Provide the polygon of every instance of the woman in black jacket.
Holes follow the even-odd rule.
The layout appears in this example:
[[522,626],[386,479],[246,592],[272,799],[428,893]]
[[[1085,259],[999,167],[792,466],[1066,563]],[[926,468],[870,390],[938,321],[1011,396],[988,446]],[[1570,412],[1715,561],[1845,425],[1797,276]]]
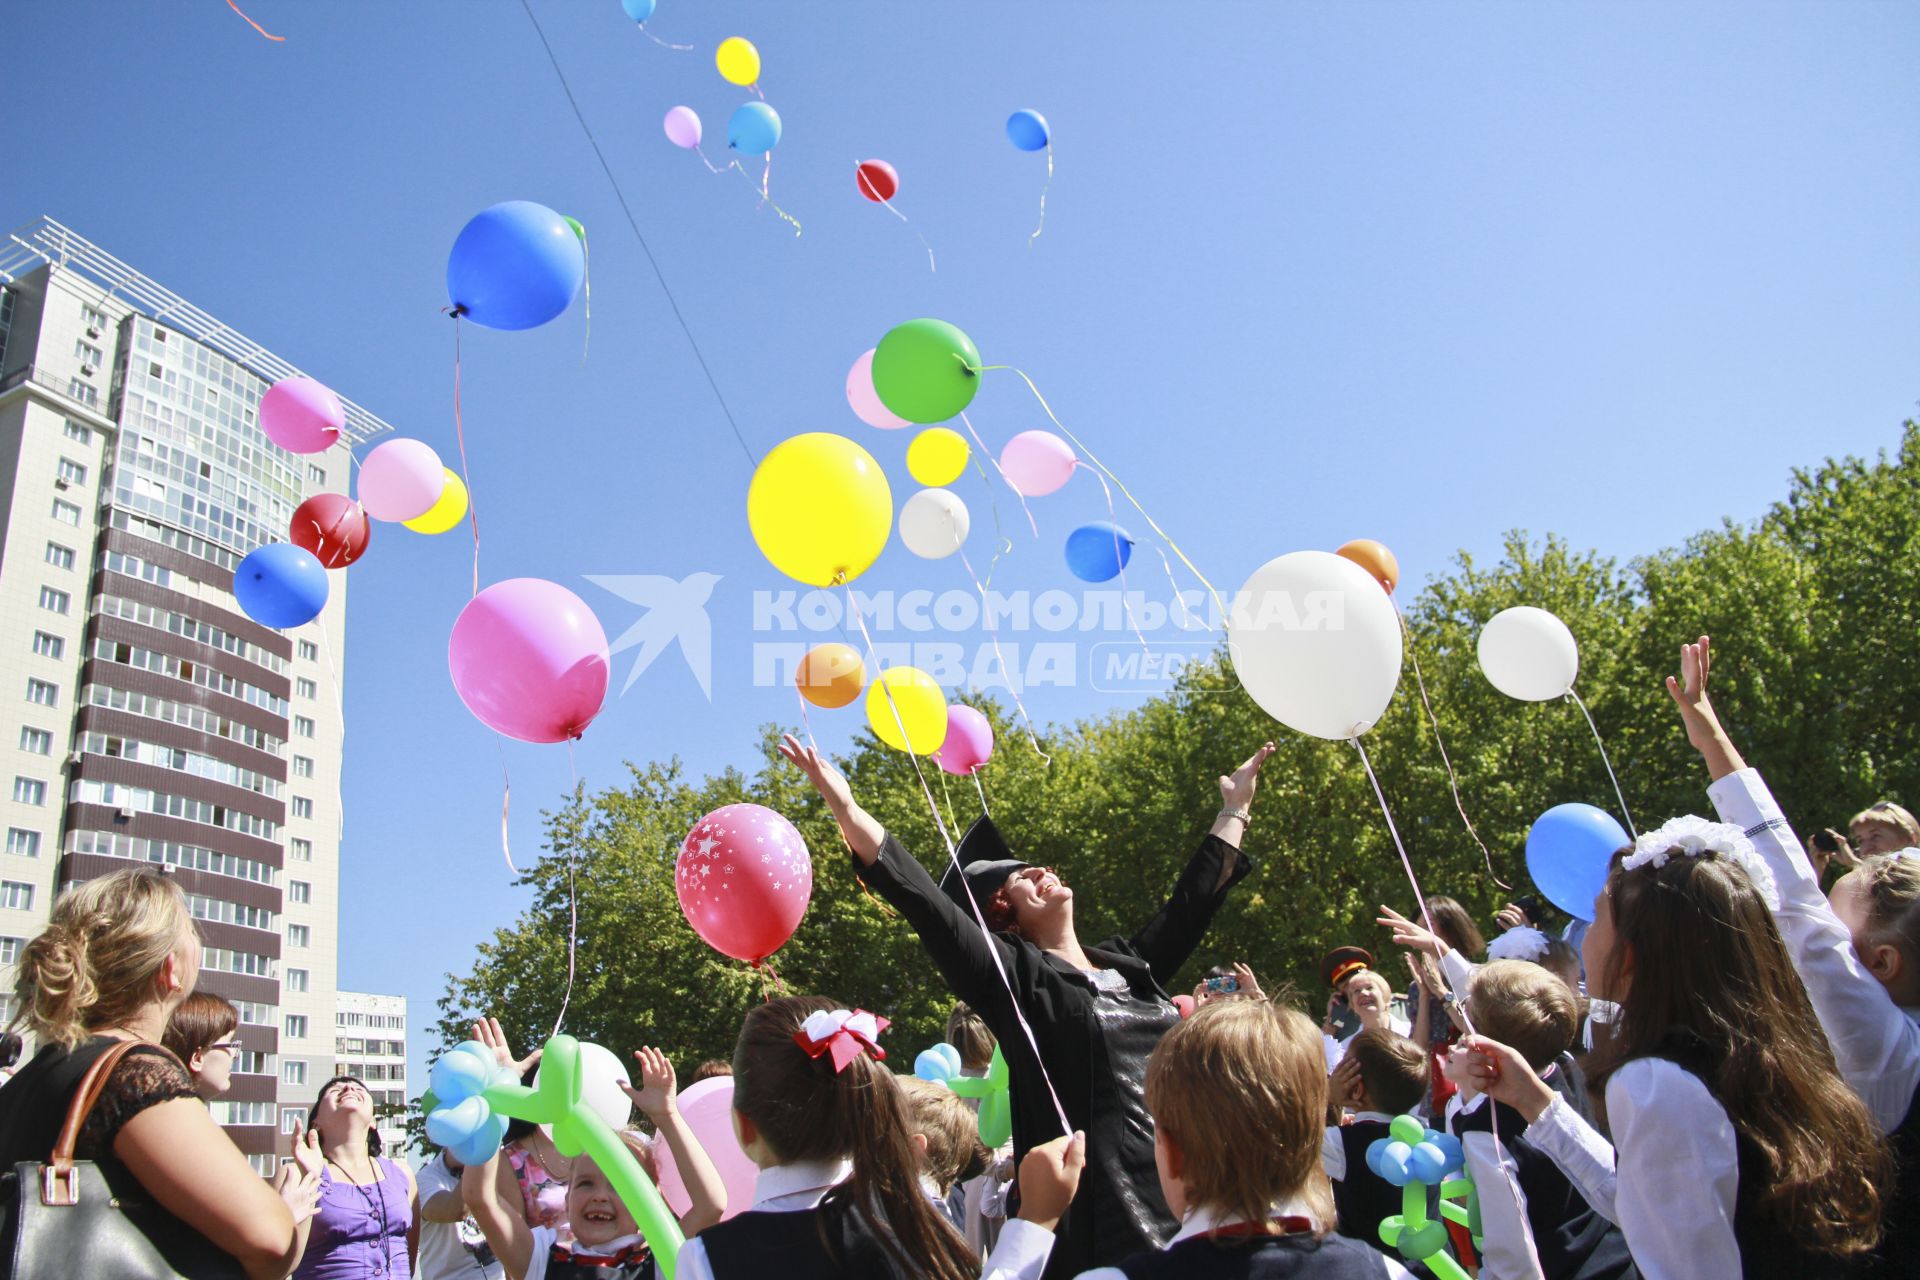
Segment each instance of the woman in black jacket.
[[956,852],[962,876],[949,867],[940,883],[873,818],[855,803],[845,778],[821,756],[789,735],[780,751],[806,773],[826,802],[854,855],[857,875],[910,922],[957,997],[979,1012],[998,1039],[1009,1066],[1015,1157],[1062,1133],[1059,1116],[1086,1133],[1086,1168],[1075,1203],[1060,1226],[1046,1276],[1066,1276],[1164,1244],[1178,1226],[1162,1198],[1154,1162],[1153,1126],[1144,1101],[1145,1061],[1162,1035],[1179,1021],[1167,989],[1204,935],[1229,888],[1252,869],[1239,847],[1260,768],[1275,748],[1269,742],[1219,784],[1224,807],[1160,910],[1138,932],[1082,947],[1073,924],[1073,892],[1052,869],[1031,866],[1014,857],[992,821],[984,816],[969,829]]

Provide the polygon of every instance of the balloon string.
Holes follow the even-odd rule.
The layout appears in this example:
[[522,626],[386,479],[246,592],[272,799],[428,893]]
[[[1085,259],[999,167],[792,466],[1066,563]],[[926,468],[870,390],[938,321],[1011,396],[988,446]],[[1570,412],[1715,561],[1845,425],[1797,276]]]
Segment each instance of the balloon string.
[[960,826],[955,815],[945,769],[939,770],[939,777],[942,787],[942,794],[946,803],[947,817],[953,828],[958,830]]
[[747,87],[763,102],[766,101],[764,93],[760,88],[757,81]]
[[584,309],[584,324],[582,367],[586,364],[590,347],[591,325],[591,276],[590,253],[587,234],[582,223],[579,233],[583,251]]
[[465,443],[461,402],[461,317],[463,309],[456,307],[453,311],[455,342],[454,391],[454,408],[462,469],[462,477],[468,493],[468,511],[474,546],[472,564],[472,595],[477,597],[480,538],[477,522],[477,497],[471,478]]
[[1005,536],[996,494],[984,470],[980,465],[977,454],[969,450],[969,460],[988,495],[995,531],[995,548],[985,580],[985,585],[990,586],[999,558],[1013,548],[1011,541]]
[[1039,221],[1035,231],[1029,236],[1029,249],[1043,232],[1046,212],[1046,199],[1053,178],[1054,164],[1050,138],[1045,147],[1047,166],[1047,175],[1039,201]]
[[[910,222],[906,215],[900,212],[893,204],[891,198],[880,198],[876,201],[902,222],[912,229],[928,253],[930,272],[937,273],[934,252],[922,234]],[[859,184],[863,191],[877,197],[878,190],[862,178]],[[859,177],[858,161],[856,163],[856,176]]]
[[765,1000],[770,1001],[778,995],[784,995],[786,990],[785,986],[769,958],[763,958],[758,961],[751,962],[752,969],[757,973],[763,974],[768,980],[772,991],[765,995]]
[[1173,539],[1169,536],[1131,493],[1123,481],[1102,463],[1057,417],[1033,381],[1022,369],[1008,365],[982,367],[975,371],[1004,370],[1014,372],[1028,387],[1050,420],[1071,443],[1075,445],[1093,466],[1110,479],[1131,504],[1147,521],[1154,531],[1208,589],[1221,616],[1227,616],[1227,610],[1218,592]]
[[982,600],[984,625],[992,641],[1001,671],[1006,680],[1009,693],[1015,703],[1034,751],[1050,769],[1051,759],[1040,746],[1031,717],[1021,699],[1018,687],[1018,676],[1008,665],[1004,655],[987,590],[972,567],[963,547],[959,552],[963,566],[979,592]]
[[803,728],[809,744],[817,753],[818,749],[811,726],[806,699],[796,682],[795,691],[796,696],[802,714]]
[[977,767],[970,771],[970,775],[975,784],[982,807],[983,814],[991,818],[991,815],[979,768]]
[[503,855],[511,873],[517,877],[519,873],[511,857],[509,841],[509,820],[511,787],[507,764],[504,752],[504,737],[496,732],[496,745],[502,767],[503,785],[503,793],[500,830]]
[[[911,749],[911,741],[889,687],[880,679],[881,687],[903,742],[910,744],[907,753],[961,886],[964,890],[984,944],[1008,995],[1010,1006],[1031,1050],[1056,1112],[1063,1135],[1072,1133],[1073,1129],[1041,1056],[1036,1037],[1009,979],[997,944],[988,928],[978,902],[959,863],[955,844],[933,798],[918,757]],[[879,660],[863,616],[859,610],[853,592],[848,587],[847,596],[849,611],[865,641],[868,653],[878,672]]]
[[696,46],[689,44],[680,44],[670,43],[647,30],[645,24],[636,24],[641,33],[658,45],[669,50],[682,51],[692,51]]
[[[563,1001],[550,1036],[559,1034],[569,1007],[575,981],[578,925],[577,864],[577,840],[568,838],[568,873],[569,927],[567,943],[568,972]],[[567,747],[573,778],[572,794],[577,798],[581,790],[573,742],[570,738]]]
[[725,174],[729,169],[715,166],[709,158],[705,156],[703,149],[696,143],[693,149],[712,174]]
[[1186,624],[1191,621],[1198,622],[1199,628],[1211,632],[1214,628],[1203,619],[1193,613],[1184,600],[1184,595],[1171,569],[1171,563],[1163,549],[1156,543],[1148,543],[1162,561],[1163,569],[1172,588],[1174,601],[1179,607],[1181,614],[1181,626],[1183,630],[1190,629]]
[[1480,849],[1490,877],[1501,889],[1511,891],[1513,887],[1500,879],[1493,866],[1489,849],[1479,835],[1465,809],[1457,778],[1441,735],[1438,721],[1430,702],[1419,663],[1411,629],[1397,602],[1391,598],[1406,641],[1406,652],[1413,662],[1418,690],[1430,724],[1436,745],[1448,776],[1451,793],[1466,830]]
[[768,152],[765,171],[759,183],[755,183],[753,177],[736,159],[731,162],[730,167],[738,171],[747,182],[759,193],[762,203],[771,207],[779,217],[794,227],[797,239],[801,234],[801,224],[778,205],[769,195],[771,155]]
[[1023,512],[1027,516],[1033,536],[1038,539],[1037,524],[1024,495],[1006,476],[997,460],[973,427],[964,409],[959,415],[969,434],[973,439],[981,454],[985,455],[1002,481],[1019,499]]
[[285,42],[285,37],[271,34],[239,8],[235,0],[227,0],[228,6],[262,36],[271,42]]
[[1570,699],[1580,708],[1593,734],[1617,798],[1630,835],[1637,840],[1638,834],[1625,801],[1621,788],[1610,761],[1603,741],[1589,710],[1574,690],[1570,687],[1565,696]]
[[1109,511],[1110,523],[1114,531],[1113,538],[1116,562],[1121,582],[1123,612],[1140,642],[1144,654],[1151,658],[1151,651],[1137,620],[1128,597],[1128,584],[1126,574],[1126,555],[1122,552],[1121,536],[1111,490],[1105,478],[1095,471],[1103,491]]

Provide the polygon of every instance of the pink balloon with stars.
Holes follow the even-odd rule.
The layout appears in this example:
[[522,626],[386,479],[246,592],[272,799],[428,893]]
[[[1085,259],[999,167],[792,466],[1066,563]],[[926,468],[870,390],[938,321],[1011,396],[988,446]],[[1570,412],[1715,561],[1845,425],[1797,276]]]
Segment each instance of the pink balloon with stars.
[[742,803],[725,806],[708,814],[686,835],[676,864],[676,887],[679,903],[690,925],[704,941],[721,953],[756,965],[784,945],[802,920],[810,899],[813,874],[810,856],[799,832],[781,814],[762,806]]

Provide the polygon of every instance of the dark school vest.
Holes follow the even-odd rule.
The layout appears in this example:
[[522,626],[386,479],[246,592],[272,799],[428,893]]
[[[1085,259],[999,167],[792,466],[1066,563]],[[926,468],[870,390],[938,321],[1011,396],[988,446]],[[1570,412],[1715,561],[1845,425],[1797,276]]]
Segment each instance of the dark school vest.
[[1383,1219],[1403,1212],[1403,1190],[1375,1174],[1366,1162],[1367,1151],[1374,1141],[1389,1136],[1389,1123],[1377,1121],[1356,1121],[1338,1130],[1346,1160],[1345,1176],[1331,1183],[1340,1235],[1366,1244],[1397,1261],[1402,1260],[1398,1250],[1387,1246],[1380,1238],[1378,1228]]
[[649,1249],[645,1244],[632,1246],[615,1254],[603,1257],[577,1257],[569,1250],[555,1243],[550,1250],[544,1280],[656,1280],[657,1271]]
[[698,1237],[704,1247],[715,1280],[758,1280],[765,1276],[783,1280],[918,1280],[909,1271],[901,1270],[848,1205],[829,1199],[816,1208],[789,1212],[750,1211],[701,1231]]
[[[1620,1229],[1592,1209],[1574,1185],[1549,1157],[1537,1150],[1525,1137],[1527,1123],[1520,1113],[1507,1106],[1498,1105],[1498,1139],[1501,1147],[1514,1162],[1519,1189],[1525,1198],[1526,1216],[1545,1280],[1627,1280],[1638,1275]],[[1454,1135],[1464,1139],[1468,1133],[1492,1133],[1494,1104],[1490,1100],[1474,1110],[1457,1114],[1451,1122]]]
[[[1378,1280],[1385,1274],[1378,1253],[1345,1235],[1223,1236],[1217,1238],[1197,1236],[1179,1242],[1162,1252],[1135,1254],[1119,1264],[1120,1271],[1131,1280]],[[1368,1177],[1375,1177],[1362,1163],[1361,1172]]]

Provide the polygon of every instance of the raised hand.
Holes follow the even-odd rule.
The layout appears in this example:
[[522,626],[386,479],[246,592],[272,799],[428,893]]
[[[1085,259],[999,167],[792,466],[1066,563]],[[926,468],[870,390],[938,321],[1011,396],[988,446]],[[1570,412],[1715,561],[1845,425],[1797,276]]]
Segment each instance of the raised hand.
[[1469,1035],[1462,1040],[1454,1061],[1449,1064],[1448,1075],[1519,1111],[1530,1123],[1538,1119],[1552,1103],[1555,1095],[1541,1080],[1524,1058],[1508,1046],[1479,1035]]
[[1031,1149],[1020,1162],[1018,1184],[1021,1199],[1020,1218],[1052,1231],[1077,1192],[1085,1162],[1085,1135],[1077,1131],[1069,1137],[1061,1137]]
[[1525,910],[1516,904],[1507,903],[1496,913],[1495,922],[1504,932],[1514,928],[1530,926],[1531,922]]
[[782,757],[799,767],[836,815],[844,812],[853,805],[851,789],[845,778],[833,764],[813,747],[803,745],[791,734],[784,736],[777,749]]
[[1392,940],[1395,945],[1422,950],[1438,957],[1445,951],[1446,945],[1435,933],[1382,904],[1376,924],[1392,929]]
[[1711,778],[1716,781],[1744,768],[1745,764],[1718,719],[1708,695],[1708,684],[1711,665],[1710,637],[1702,634],[1697,641],[1681,646],[1681,676],[1668,676],[1664,685],[1679,709],[1689,742],[1703,755]]
[[512,1068],[516,1076],[523,1076],[527,1070],[539,1061],[543,1050],[537,1048],[524,1058],[515,1059],[506,1036],[497,1019],[489,1017],[475,1022],[472,1027],[471,1037],[492,1051],[496,1060],[500,1065]]
[[1254,755],[1240,765],[1232,774],[1219,777],[1217,781],[1221,793],[1223,806],[1229,809],[1245,809],[1249,807],[1253,798],[1260,769],[1276,749],[1275,743],[1268,741]]
[[319,1134],[312,1130],[303,1130],[302,1123],[296,1115],[294,1122],[292,1154],[301,1175],[311,1175],[317,1179],[325,1164],[325,1158],[321,1148]]
[[1239,982],[1239,995],[1257,999],[1267,999],[1266,994],[1260,986],[1254,973],[1248,965],[1243,962],[1234,962],[1233,967]]
[[633,1054],[640,1067],[642,1088],[635,1089],[625,1082],[620,1083],[621,1090],[639,1110],[657,1125],[662,1118],[673,1113],[676,1109],[677,1087],[676,1075],[671,1062],[661,1050],[644,1046]]

